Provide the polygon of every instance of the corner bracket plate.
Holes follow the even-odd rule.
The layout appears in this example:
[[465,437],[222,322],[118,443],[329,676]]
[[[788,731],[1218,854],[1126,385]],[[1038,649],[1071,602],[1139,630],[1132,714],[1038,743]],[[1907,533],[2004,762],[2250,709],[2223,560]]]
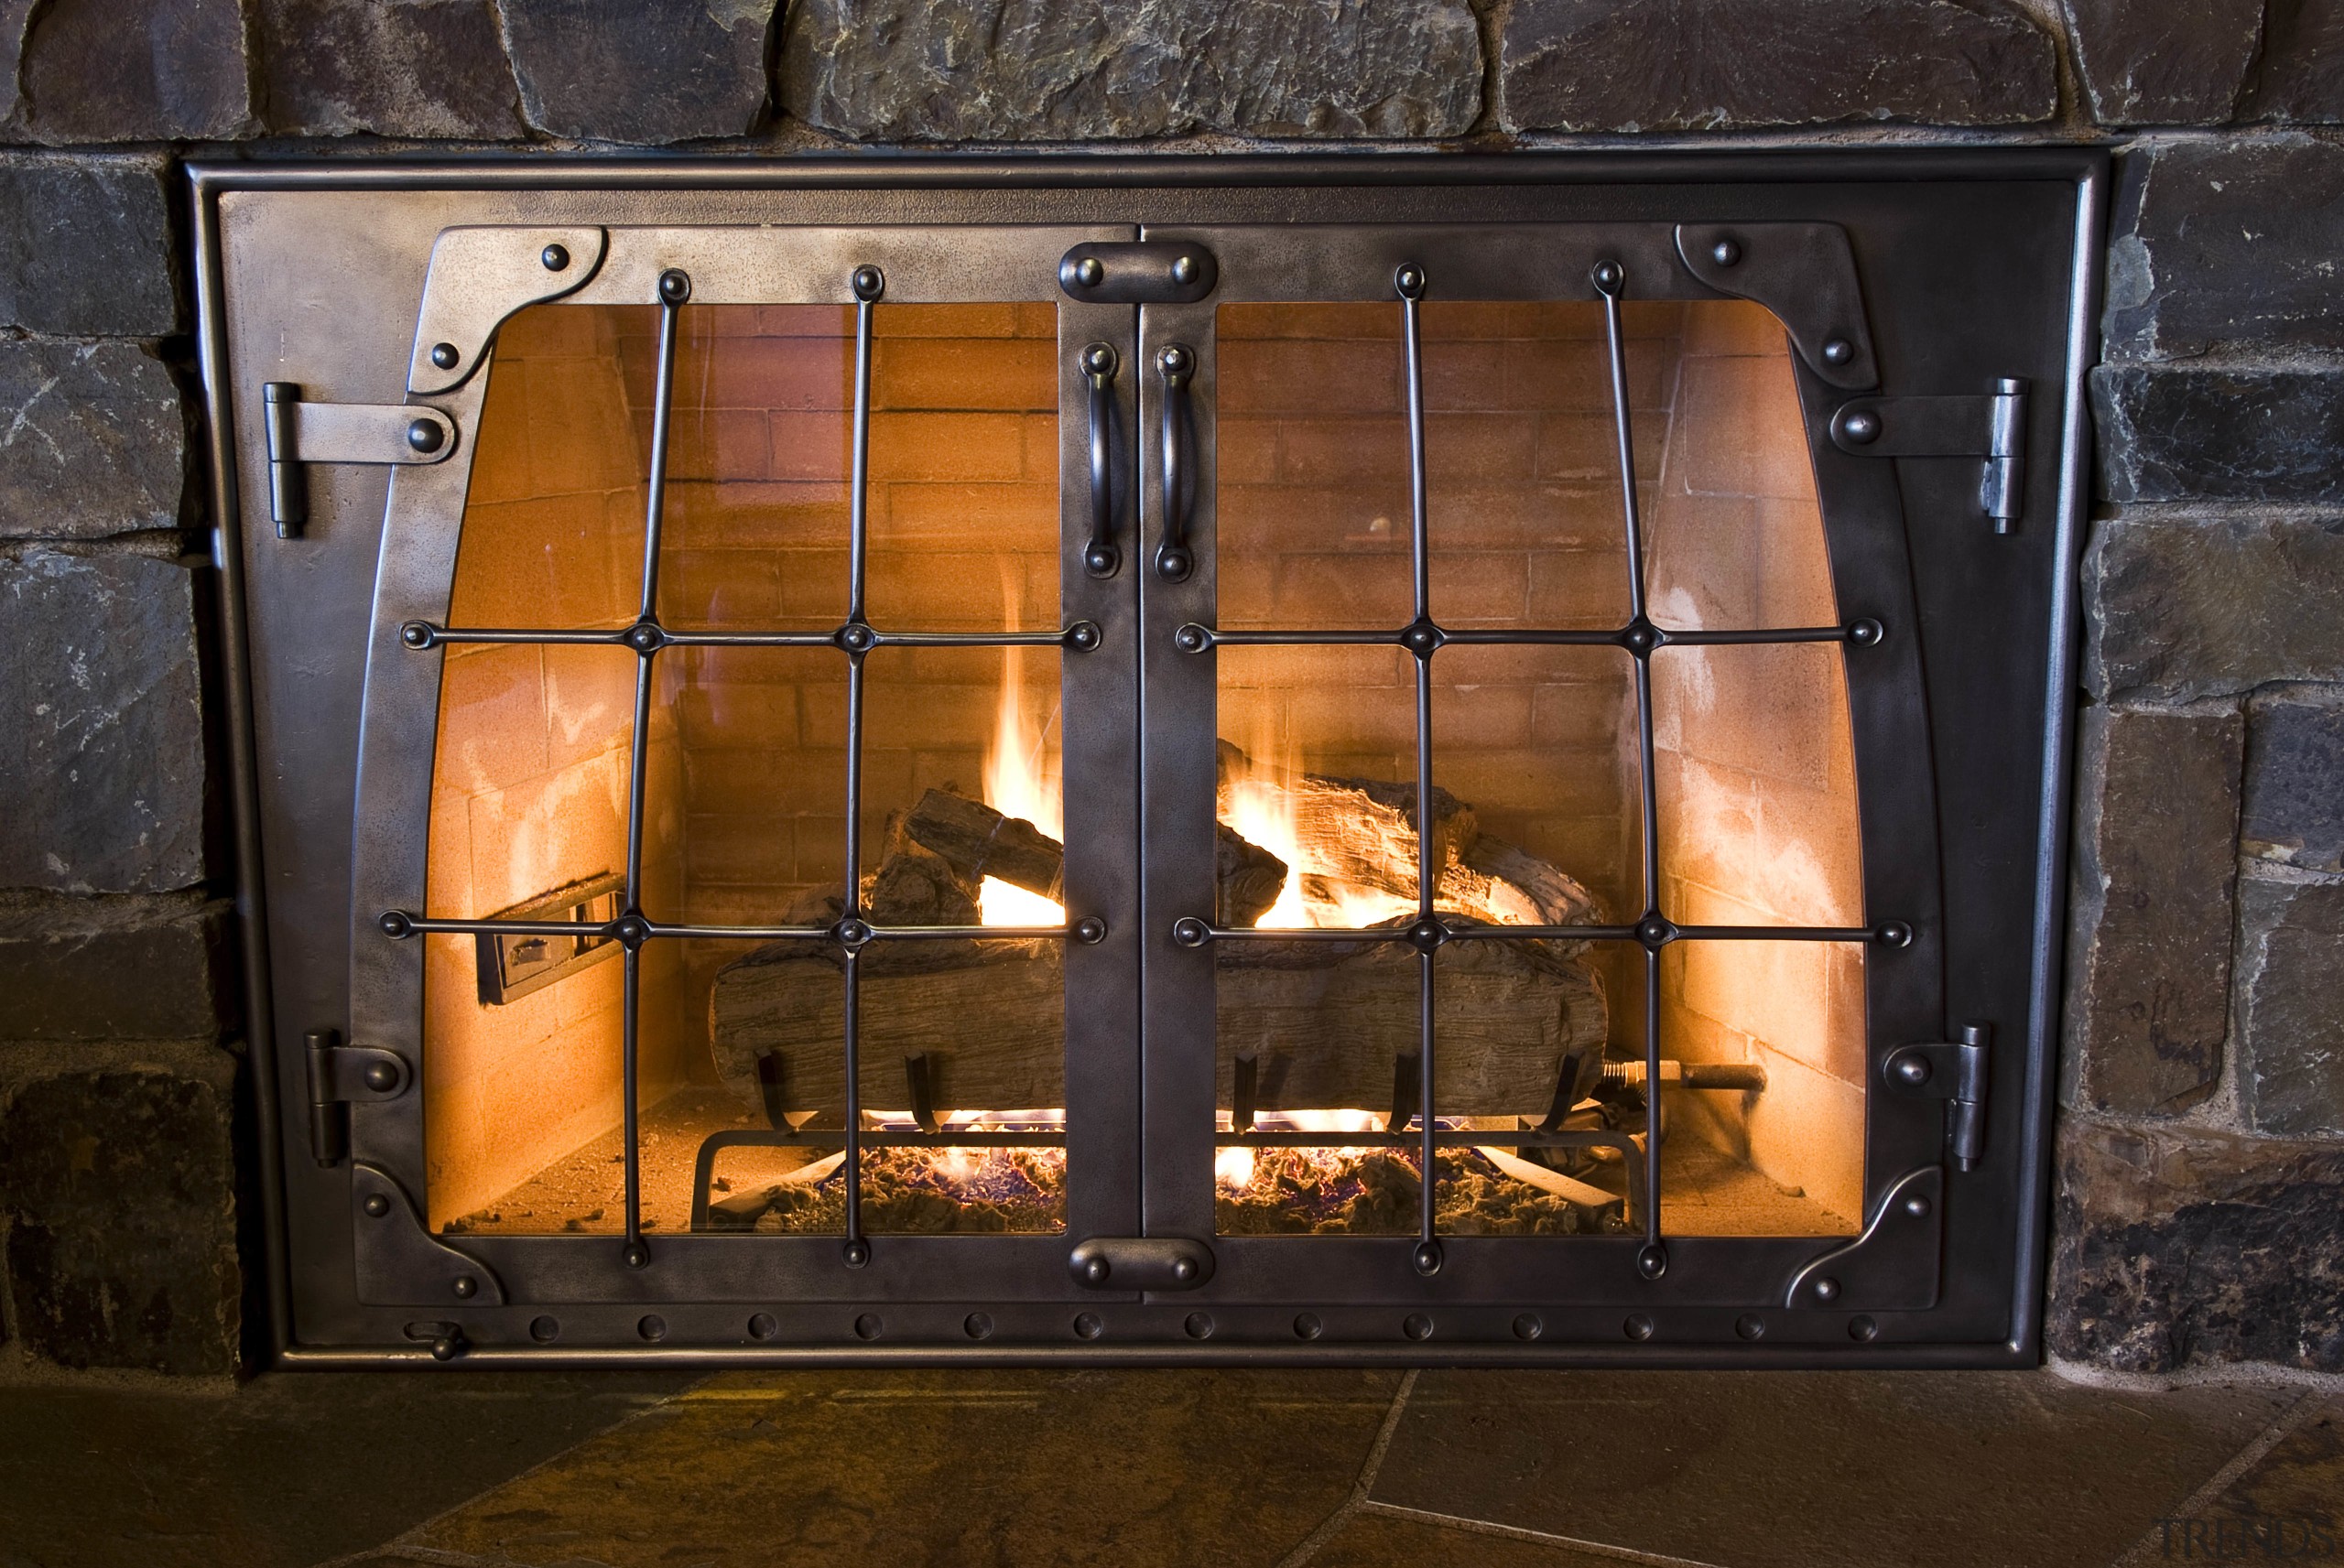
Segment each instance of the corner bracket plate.
[[408,392],[427,395],[449,392],[467,380],[484,359],[489,340],[506,319],[526,306],[560,298],[583,287],[598,273],[607,248],[607,231],[598,227],[553,228],[483,226],[443,230],[433,246],[407,379]]
[[499,1278],[485,1264],[432,1237],[406,1191],[387,1172],[364,1162],[354,1162],[352,1182],[358,1299],[367,1304],[443,1308],[505,1305],[508,1298]]
[[1888,1188],[1861,1236],[1810,1260],[1793,1276],[1783,1296],[1786,1307],[1857,1311],[1922,1311],[1936,1306],[1940,1290],[1944,1167],[1932,1164],[1907,1173]]
[[1698,281],[1718,292],[1762,304],[1784,322],[1803,362],[1823,381],[1844,391],[1861,391],[1880,384],[1880,374],[1869,335],[1861,289],[1845,230],[1833,223],[1757,222],[1729,224],[1679,224],[1676,232],[1679,258]]

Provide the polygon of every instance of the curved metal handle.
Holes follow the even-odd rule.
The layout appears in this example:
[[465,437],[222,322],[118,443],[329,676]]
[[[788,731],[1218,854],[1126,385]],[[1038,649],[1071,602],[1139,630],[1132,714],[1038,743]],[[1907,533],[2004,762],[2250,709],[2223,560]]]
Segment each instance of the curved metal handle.
[[1188,386],[1195,369],[1195,353],[1185,344],[1174,343],[1162,348],[1156,356],[1156,365],[1164,382],[1160,449],[1164,520],[1162,542],[1156,557],[1156,569],[1160,577],[1174,583],[1187,579],[1194,568],[1193,557],[1187,542],[1188,496],[1183,492],[1193,488],[1189,448],[1192,425]]
[[1112,486],[1111,445],[1113,385],[1119,366],[1117,351],[1106,342],[1093,342],[1082,349],[1078,364],[1089,384],[1089,418],[1091,535],[1083,555],[1084,571],[1093,579],[1109,579],[1117,574],[1121,554],[1114,544],[1115,498]]

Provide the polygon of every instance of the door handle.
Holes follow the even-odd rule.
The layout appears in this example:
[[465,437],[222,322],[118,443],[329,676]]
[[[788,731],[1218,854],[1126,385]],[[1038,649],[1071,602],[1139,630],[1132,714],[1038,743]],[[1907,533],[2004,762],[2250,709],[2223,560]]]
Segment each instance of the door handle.
[[1164,520],[1162,542],[1155,558],[1158,576],[1170,582],[1185,581],[1194,568],[1193,557],[1188,543],[1188,506],[1195,481],[1192,470],[1193,418],[1188,387],[1195,369],[1195,354],[1186,344],[1170,343],[1159,351],[1155,360],[1164,384],[1160,450]]
[[1120,362],[1115,349],[1104,342],[1092,342],[1080,352],[1080,366],[1088,383],[1091,535],[1083,555],[1084,570],[1093,579],[1112,579],[1119,569],[1120,553],[1114,543],[1115,501],[1112,483],[1111,438],[1114,383]]

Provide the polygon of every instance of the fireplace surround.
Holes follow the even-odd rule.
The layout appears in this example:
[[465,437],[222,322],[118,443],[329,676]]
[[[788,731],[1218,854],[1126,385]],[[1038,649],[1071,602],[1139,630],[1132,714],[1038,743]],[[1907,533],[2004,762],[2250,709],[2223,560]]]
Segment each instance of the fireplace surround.
[[268,895],[250,940],[270,1228],[298,1359],[556,1363],[618,1356],[2011,1364],[2036,1356],[2081,462],[2102,160],[2082,152],[1539,159],[1342,158],[199,167],[201,319],[230,581],[244,881]]

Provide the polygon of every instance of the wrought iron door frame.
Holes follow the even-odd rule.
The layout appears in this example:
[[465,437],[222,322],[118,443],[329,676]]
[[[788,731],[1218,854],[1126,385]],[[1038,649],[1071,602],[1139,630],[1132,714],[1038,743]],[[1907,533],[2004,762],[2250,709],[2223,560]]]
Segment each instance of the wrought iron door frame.
[[[242,196],[310,193],[376,200],[410,230],[416,204],[504,226],[640,223],[688,195],[690,223],[804,222],[812,211],[852,227],[929,223],[1154,223],[1153,234],[1286,222],[1622,223],[1818,221],[1866,207],[1865,181],[1903,222],[1933,194],[2035,188],[2062,193],[2063,229],[2037,216],[2045,318],[2056,463],[2043,462],[2024,526],[2043,591],[2029,611],[2044,698],[2029,756],[2041,795],[2026,847],[2032,862],[2024,1045],[2007,1052],[1991,1213],[1954,1243],[1980,1275],[1951,1342],[1851,1343],[1774,1333],[1756,1346],[1738,1335],[1729,1307],[1703,1308],[1698,1248],[1677,1247],[1654,1296],[1668,1315],[1657,1339],[1622,1339],[1619,1302],[1549,1314],[1537,1344],[1520,1339],[1516,1309],[1455,1260],[1418,1282],[1442,1290],[1440,1335],[1429,1345],[1373,1295],[1329,1303],[1320,1340],[1297,1341],[1290,1302],[1222,1309],[1199,1337],[1195,1295],[1105,1308],[1114,1325],[1086,1333],[1063,1290],[1047,1303],[987,1292],[987,1272],[906,1278],[884,1294],[799,1294],[770,1268],[743,1267],[740,1283],[773,1303],[747,1323],[725,1302],[643,1283],[562,1313],[559,1341],[534,1334],[536,1284],[503,1306],[458,1298],[445,1311],[474,1341],[462,1364],[573,1364],[648,1357],[700,1363],[800,1359],[1289,1360],[1703,1364],[2014,1364],[2034,1358],[2038,1327],[2050,1056],[2056,1009],[2084,413],[2079,385],[2090,354],[2106,159],[2091,151],[2016,149],[1957,153],[1209,158],[904,158],[743,164],[709,160],[213,165],[194,169],[202,365],[210,401],[231,763],[262,1153],[272,1338],[290,1364],[366,1364],[429,1357],[414,1309],[365,1310],[335,1278],[332,1210],[364,1212],[363,1186],[319,1207],[331,1182],[301,1169],[281,1109],[301,1071],[281,1032],[316,1022],[333,987],[302,959],[281,976],[270,967],[271,935],[291,955],[315,945],[269,918],[265,888],[298,896],[310,871],[335,880],[311,814],[259,768],[256,749],[301,709],[279,677],[256,679],[254,652],[281,659],[288,633],[253,623],[255,578],[267,612],[281,616],[287,582],[240,499],[266,493],[264,467],[235,432],[259,428],[257,352],[228,277]],[[1932,503],[1950,491],[1926,465],[1872,463],[1839,441],[1816,461],[1855,463],[1849,483]],[[320,487],[332,518],[381,514],[381,476]],[[1926,283],[1889,237],[1857,240],[1858,267],[1887,265]],[[863,1302],[887,1306],[884,1339],[861,1336]],[[418,462],[390,481],[425,488],[443,473]],[[1069,507],[1085,455],[1062,441]],[[1070,528],[1069,592],[1077,579],[1088,523]],[[1757,1293],[1725,1292],[1752,1309],[1779,1298],[1780,1278]],[[1888,392],[1945,395],[1959,388],[1901,383],[1892,370]],[[1069,1238],[1031,1238],[1061,1271]],[[1940,1106],[1914,1104],[1911,1124],[1933,1130]],[[928,1242],[893,1238],[882,1253],[921,1253]],[[347,690],[346,656],[320,687]],[[1250,1271],[1241,1266],[1219,1284],[1234,1297]],[[1196,656],[1148,642],[1143,658]],[[1923,300],[1918,312],[1941,319],[1951,306]],[[1161,518],[1142,523],[1151,549]],[[1123,569],[1145,563],[1135,541]]]

